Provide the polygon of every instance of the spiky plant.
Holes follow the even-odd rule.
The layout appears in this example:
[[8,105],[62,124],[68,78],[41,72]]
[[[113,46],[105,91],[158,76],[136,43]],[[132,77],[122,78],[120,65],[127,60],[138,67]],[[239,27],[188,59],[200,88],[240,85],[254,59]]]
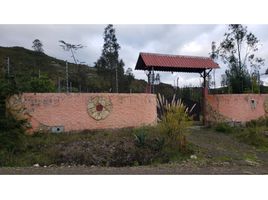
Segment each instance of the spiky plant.
[[166,134],[166,135],[170,143],[178,144],[176,143],[179,142],[179,146],[181,150],[184,150],[186,146],[186,136],[188,132],[189,134],[189,129],[188,129],[192,124],[192,119],[189,114],[194,109],[195,105],[190,109],[184,105],[181,99],[176,99],[176,97],[174,94],[172,101],[169,103],[165,98],[165,97],[158,94],[157,102],[157,106],[160,114],[160,125],[164,131],[162,132]]

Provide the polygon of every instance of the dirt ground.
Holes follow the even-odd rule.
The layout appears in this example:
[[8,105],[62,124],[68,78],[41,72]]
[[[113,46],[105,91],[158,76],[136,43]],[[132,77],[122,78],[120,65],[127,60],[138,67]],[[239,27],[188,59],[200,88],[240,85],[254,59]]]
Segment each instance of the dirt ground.
[[127,167],[118,167],[120,168],[110,167],[84,166],[48,166],[32,167],[0,168],[0,174],[175,174],[250,174],[268,174],[268,152],[264,150],[259,150],[251,146],[239,142],[231,136],[222,133],[218,133],[211,130],[198,127],[193,127],[193,133],[188,136],[188,140],[199,147],[199,151],[189,159],[180,163],[171,163],[147,166]]

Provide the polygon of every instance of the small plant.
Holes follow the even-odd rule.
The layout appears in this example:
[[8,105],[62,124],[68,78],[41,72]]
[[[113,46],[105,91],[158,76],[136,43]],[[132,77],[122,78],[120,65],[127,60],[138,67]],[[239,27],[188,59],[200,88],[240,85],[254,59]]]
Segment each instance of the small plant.
[[250,121],[246,123],[246,127],[257,127],[264,126],[268,127],[268,117],[260,117],[259,119],[253,120]]
[[243,142],[257,147],[268,147],[268,138],[267,138],[262,134],[263,128],[259,127],[249,127],[239,134],[237,136],[238,139]]
[[151,143],[152,144],[149,144],[151,149],[155,151],[156,151],[160,152],[163,148],[165,143],[165,138],[161,137],[158,137],[154,139]]
[[232,127],[231,127],[226,123],[218,123],[217,125],[216,123],[215,130],[218,132],[227,133],[231,133],[232,131]]
[[144,147],[145,145],[145,143],[146,135],[144,131],[141,131],[139,132],[135,134],[134,134],[136,145],[139,147]]

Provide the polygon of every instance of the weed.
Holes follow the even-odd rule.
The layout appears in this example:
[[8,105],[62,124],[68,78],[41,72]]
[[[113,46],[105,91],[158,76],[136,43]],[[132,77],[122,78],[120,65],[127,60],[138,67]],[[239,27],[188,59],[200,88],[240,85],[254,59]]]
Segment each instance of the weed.
[[268,147],[268,138],[263,135],[262,133],[264,129],[261,127],[250,127],[241,132],[236,135],[239,140],[245,143],[258,147]]
[[216,127],[214,127],[217,132],[228,133],[232,133],[233,129],[234,128],[230,127],[227,123],[219,123],[214,126]]

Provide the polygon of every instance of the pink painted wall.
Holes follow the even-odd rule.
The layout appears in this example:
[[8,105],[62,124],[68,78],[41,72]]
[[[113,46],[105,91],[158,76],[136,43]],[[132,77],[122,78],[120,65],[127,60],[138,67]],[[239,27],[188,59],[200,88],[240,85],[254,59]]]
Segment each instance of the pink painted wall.
[[[226,94],[222,95],[208,95],[207,97],[207,101],[210,106],[211,106],[213,110],[217,112],[228,120],[239,122],[244,122],[259,118],[266,115],[267,113],[265,106],[265,102],[268,102],[268,94]],[[212,112],[208,113],[208,120],[210,117],[210,113]],[[251,101],[254,100],[255,102],[255,107],[253,102]]]
[[[135,127],[146,125],[152,125],[156,124],[157,119],[156,100],[156,96],[151,94],[122,94],[100,93],[71,93],[67,94],[63,93],[24,93],[22,96],[22,102],[25,106],[26,110],[30,117],[29,119],[32,125],[33,130],[37,130],[40,128],[40,124],[50,127],[55,126],[64,126],[64,131],[73,131],[89,129],[105,129],[112,128]],[[92,118],[88,113],[87,108],[89,99],[98,96],[104,97],[111,100],[112,106],[112,110],[107,118],[98,121]]]

